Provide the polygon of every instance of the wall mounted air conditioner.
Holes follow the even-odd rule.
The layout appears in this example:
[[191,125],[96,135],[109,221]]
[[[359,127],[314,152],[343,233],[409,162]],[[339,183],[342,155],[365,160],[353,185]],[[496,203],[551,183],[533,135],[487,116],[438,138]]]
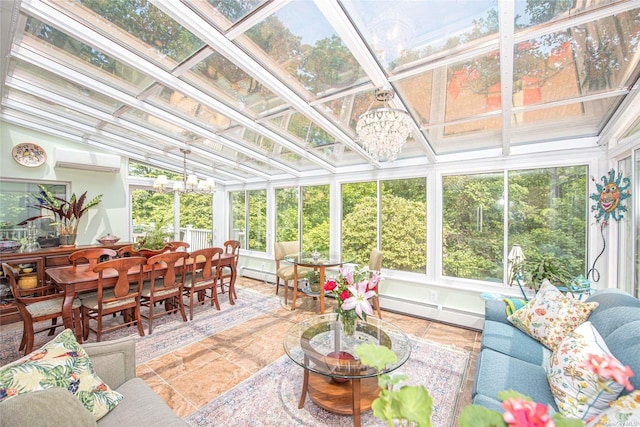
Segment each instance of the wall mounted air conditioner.
[[119,156],[93,152],[72,150],[64,148],[57,148],[55,153],[56,157],[55,167],[60,168],[65,168],[104,172],[116,173],[120,171],[121,159]]

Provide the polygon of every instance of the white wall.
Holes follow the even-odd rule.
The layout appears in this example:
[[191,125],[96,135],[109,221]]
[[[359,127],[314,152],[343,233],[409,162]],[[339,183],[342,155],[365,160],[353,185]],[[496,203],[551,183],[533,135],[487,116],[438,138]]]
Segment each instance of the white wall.
[[[55,168],[55,147],[62,147],[83,151],[97,151],[95,149],[71,142],[52,135],[45,134],[0,121],[0,179],[9,179],[37,183],[49,181],[55,181],[70,184],[70,191],[79,196],[86,191],[88,200],[102,193],[102,202],[92,209],[81,219],[78,231],[77,245],[95,244],[97,238],[109,233],[119,236],[129,236],[129,214],[127,193],[125,184],[126,170],[126,160],[122,159],[120,173],[113,173]],[[47,161],[43,165],[34,168],[22,166],[13,160],[11,152],[14,146],[24,142],[31,142],[40,146],[47,152]]]

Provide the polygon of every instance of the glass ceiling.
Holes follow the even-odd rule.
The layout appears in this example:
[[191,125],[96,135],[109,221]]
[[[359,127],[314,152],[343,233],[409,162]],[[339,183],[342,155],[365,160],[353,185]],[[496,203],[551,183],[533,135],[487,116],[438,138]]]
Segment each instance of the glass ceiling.
[[[12,40],[7,63],[3,65],[2,120],[43,130],[113,152],[166,169],[182,170],[181,148],[190,148],[189,167],[203,177],[213,176],[219,183],[230,184],[337,173],[358,167],[362,170],[435,163],[457,153],[476,158],[485,151],[508,157],[519,146],[563,149],[563,140],[583,138],[587,147],[606,142],[619,121],[628,127],[616,131],[619,138],[636,132],[639,112],[637,99],[640,55],[640,1],[515,0],[511,1],[481,0],[262,0],[16,0],[11,25],[2,25],[2,36]],[[355,130],[358,117],[371,108],[381,107],[374,98],[375,87],[390,86],[397,92],[391,106],[408,111],[415,126],[399,158],[393,163],[371,159],[358,141]]]

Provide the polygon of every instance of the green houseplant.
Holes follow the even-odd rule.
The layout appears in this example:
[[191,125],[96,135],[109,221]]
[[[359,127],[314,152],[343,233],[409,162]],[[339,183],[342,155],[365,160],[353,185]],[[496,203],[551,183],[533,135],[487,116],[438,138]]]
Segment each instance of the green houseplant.
[[[38,185],[40,192],[35,196],[37,203],[33,207],[46,210],[52,213],[55,221],[54,223],[58,228],[61,245],[74,245],[80,220],[87,213],[89,209],[101,203],[102,193],[87,202],[87,191],[78,196],[74,192],[70,199],[66,200],[51,193],[45,185]],[[48,216],[44,214],[42,214],[26,219],[17,225],[24,225],[31,221]]]
[[162,252],[167,245],[167,241],[172,235],[172,233],[165,231],[164,227],[160,225],[155,225],[152,229],[148,230],[143,236],[139,236],[133,246],[133,249],[145,255],[153,255]]

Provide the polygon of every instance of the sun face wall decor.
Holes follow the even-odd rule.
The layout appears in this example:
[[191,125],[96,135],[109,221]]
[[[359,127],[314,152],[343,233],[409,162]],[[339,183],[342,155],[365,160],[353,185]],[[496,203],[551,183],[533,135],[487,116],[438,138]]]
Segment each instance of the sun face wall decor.
[[595,216],[596,222],[604,221],[605,226],[610,217],[617,221],[622,219],[627,209],[622,203],[625,199],[631,197],[630,182],[629,178],[623,178],[621,172],[616,173],[614,169],[611,169],[608,174],[601,177],[602,184],[596,182],[594,177],[590,177],[595,183],[597,192],[590,195],[591,199],[598,202],[591,207],[591,212],[596,212]]

